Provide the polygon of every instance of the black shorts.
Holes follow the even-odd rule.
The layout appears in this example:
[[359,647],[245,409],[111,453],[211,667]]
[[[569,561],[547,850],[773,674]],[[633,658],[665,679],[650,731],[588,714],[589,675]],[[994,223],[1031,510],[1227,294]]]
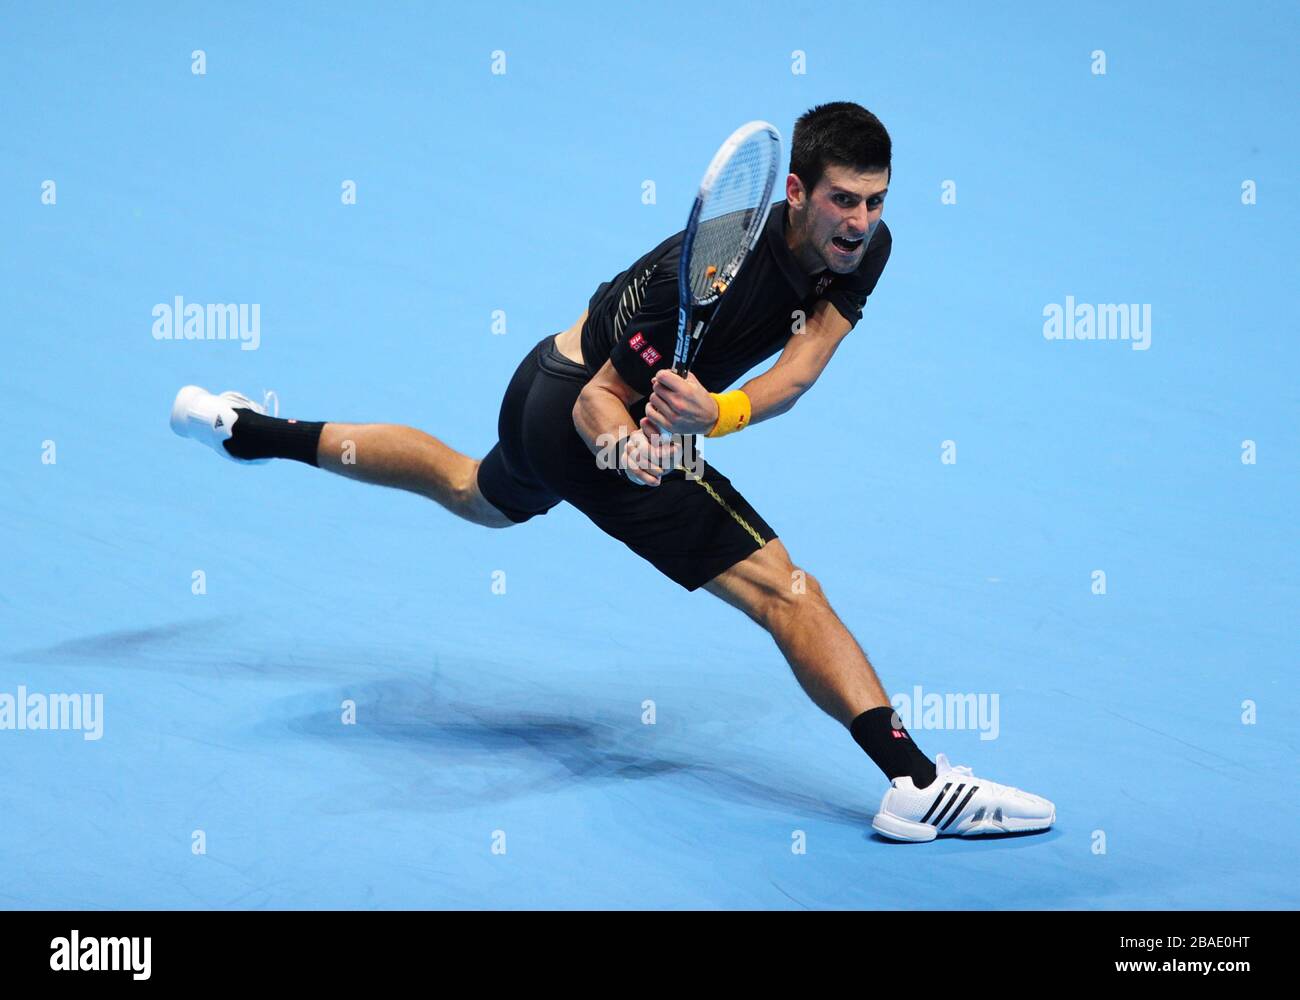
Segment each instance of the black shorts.
[[[699,478],[679,470],[665,474],[657,487],[641,486],[625,480],[615,468],[601,468],[573,426],[572,409],[589,377],[584,367],[564,357],[555,347],[555,336],[550,334],[529,351],[515,372],[504,395],[499,416],[499,440],[480,465],[477,482],[482,496],[513,521],[520,524],[565,501],[687,590],[694,590],[775,538],[776,534],[716,467],[706,463]],[[644,410],[644,399],[631,410],[637,422]]]

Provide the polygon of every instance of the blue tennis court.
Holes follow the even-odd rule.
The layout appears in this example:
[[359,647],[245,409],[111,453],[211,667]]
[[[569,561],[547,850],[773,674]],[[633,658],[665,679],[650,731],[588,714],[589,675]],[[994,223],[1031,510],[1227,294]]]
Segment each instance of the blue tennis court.
[[[0,34],[0,279],[7,331],[0,359],[0,906],[8,908],[1296,908],[1300,713],[1296,303],[1297,7],[1092,3],[1068,10],[775,5],[731,29],[726,48],[691,32],[698,8],[673,0],[624,10],[597,3],[529,4],[236,4],[12,9]],[[921,748],[1054,800],[1058,822],[1047,834],[898,845],[870,829],[886,782],[845,732],[805,697],[768,634],[705,592],[687,594],[564,505],[522,526],[489,532],[424,501],[285,463],[243,469],[172,435],[167,410],[180,385],[275,393],[289,417],[412,424],[477,457],[493,446],[502,391],[525,351],[576,320],[595,287],[682,226],[703,166],[732,127],[762,117],[783,131],[814,103],[857,100],[882,117],[895,141],[888,219],[894,253],[866,312],[817,385],[789,414],[704,447],[820,583],[895,695]],[[156,310],[181,302],[248,305],[256,338],[160,338]]]

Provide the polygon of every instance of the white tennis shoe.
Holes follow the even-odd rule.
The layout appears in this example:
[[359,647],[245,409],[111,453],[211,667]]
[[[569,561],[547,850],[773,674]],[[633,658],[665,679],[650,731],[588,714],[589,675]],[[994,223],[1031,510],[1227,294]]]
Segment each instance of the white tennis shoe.
[[176,434],[199,441],[211,447],[225,458],[243,464],[264,464],[271,459],[240,459],[229,453],[222,444],[232,436],[234,423],[239,419],[236,409],[248,409],[265,416],[273,405],[272,416],[278,416],[278,399],[273,392],[266,392],[262,403],[258,404],[238,392],[228,391],[215,395],[200,387],[189,384],[179,391],[173,403],[170,419],[171,427]]
[[872,825],[877,832],[892,839],[914,842],[928,842],[940,836],[971,836],[1045,830],[1055,822],[1055,807],[1051,801],[1018,789],[974,776],[969,766],[951,766],[946,755],[939,753],[936,758],[937,780],[923,788],[916,788],[910,776],[895,778],[885,793]]

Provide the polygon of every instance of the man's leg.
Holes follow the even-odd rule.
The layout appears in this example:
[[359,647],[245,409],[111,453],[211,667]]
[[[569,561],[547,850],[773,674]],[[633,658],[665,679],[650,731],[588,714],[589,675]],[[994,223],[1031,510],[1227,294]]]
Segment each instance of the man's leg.
[[[404,426],[376,424],[358,425],[284,419],[266,414],[265,407],[234,391],[216,395],[196,385],[188,385],[179,390],[172,404],[170,424],[175,434],[201,442],[235,461],[259,463],[274,459],[290,460],[325,469],[357,480],[411,491],[432,499],[461,518],[489,527],[504,527],[526,519],[537,511],[528,510],[514,521],[498,506],[488,502],[477,484],[482,463],[454,450],[424,432]],[[490,466],[499,464],[500,443],[488,456]],[[535,501],[527,483],[521,483],[525,501]]]
[[890,701],[865,653],[832,609],[818,581],[810,574],[798,575],[781,540],[774,539],[704,585],[704,589],[742,611],[771,634],[802,687],[817,706],[847,727],[866,710],[890,705]]
[[450,512],[473,523],[496,528],[524,522],[558,504],[560,499],[509,462],[506,452],[518,449],[519,412],[528,398],[540,344],[522,360],[503,398],[498,428],[508,439],[500,442],[480,461],[454,450],[427,433],[405,426],[386,424],[350,424],[284,419],[266,414],[264,407],[237,393],[213,394],[198,386],[184,386],[174,399],[170,420],[173,431],[184,437],[194,438],[239,461],[258,462],[273,459],[287,459],[318,467],[359,481],[406,490],[434,500]]
[[350,424],[327,422],[322,429],[316,455],[319,467],[352,479],[413,492],[433,500],[451,512],[471,522],[489,527],[506,527],[514,523],[482,496],[477,484],[477,474],[480,462],[451,448],[431,435],[412,427],[384,424]]
[[919,750],[897,716],[867,656],[832,609],[818,581],[809,573],[797,571],[780,539],[773,539],[703,585],[706,590],[741,610],[771,634],[802,687],[816,705],[847,728],[855,740],[890,780],[909,775],[917,787],[926,787],[936,778],[935,764]]

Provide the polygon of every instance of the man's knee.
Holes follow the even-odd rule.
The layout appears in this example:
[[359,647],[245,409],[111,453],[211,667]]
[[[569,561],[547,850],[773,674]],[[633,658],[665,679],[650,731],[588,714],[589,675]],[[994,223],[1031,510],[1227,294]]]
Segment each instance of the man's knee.
[[814,609],[829,606],[824,593],[817,578],[807,571],[791,566],[781,593],[775,595],[769,600],[764,621],[765,628],[770,632],[777,631]]
[[781,627],[813,606],[826,604],[826,599],[819,581],[810,573],[793,565],[787,552],[779,540],[775,539],[705,585],[705,589],[746,613],[750,618],[770,632]]
[[791,575],[791,596],[795,599],[793,603],[798,603],[797,599],[806,596],[823,603],[826,599],[819,580],[810,573],[802,569],[794,568]]
[[458,507],[457,512],[466,519],[478,524],[494,528],[502,528],[511,526],[515,523],[485,498],[479,488],[477,480],[481,459],[470,462],[455,484],[455,496]]

